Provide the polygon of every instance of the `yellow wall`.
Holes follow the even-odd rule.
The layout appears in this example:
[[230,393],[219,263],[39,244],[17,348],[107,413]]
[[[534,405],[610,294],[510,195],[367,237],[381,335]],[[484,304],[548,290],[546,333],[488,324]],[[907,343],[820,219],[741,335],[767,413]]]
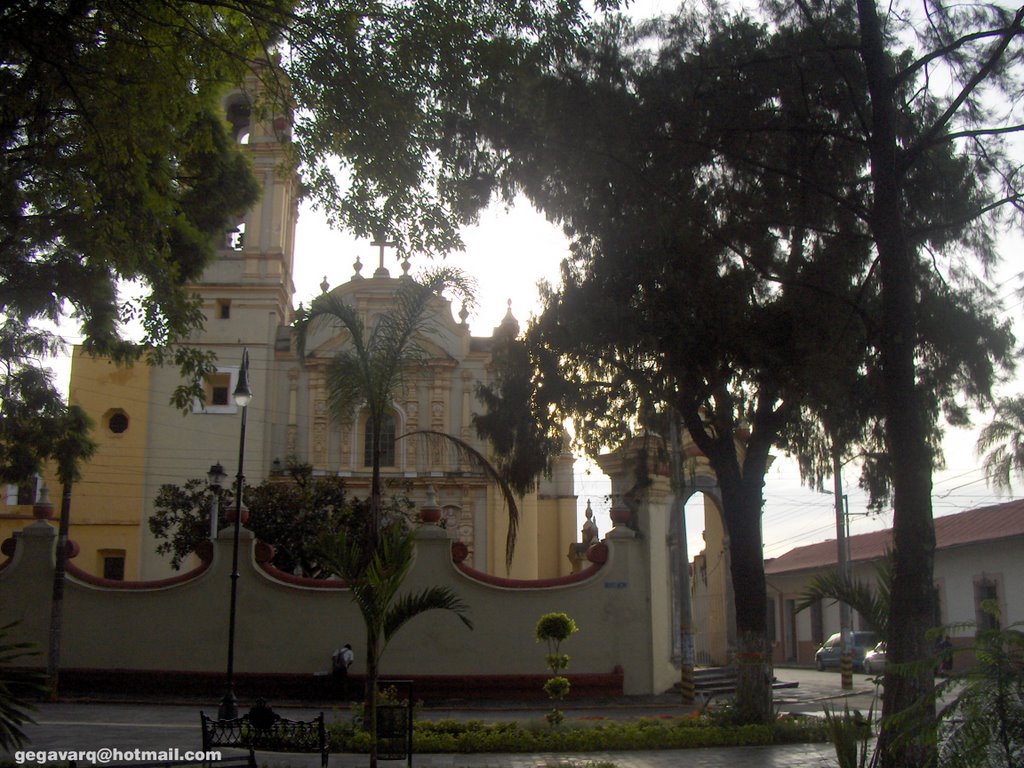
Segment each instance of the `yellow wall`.
[[[150,404],[150,368],[141,363],[129,368],[119,367],[104,359],[93,358],[77,348],[73,352],[70,403],[83,407],[96,421],[91,436],[98,446],[94,457],[83,467],[82,478],[72,488],[70,538],[80,546],[81,553],[76,561],[83,570],[102,575],[101,550],[123,550],[125,555],[125,579],[137,578],[139,567],[140,516],[144,506],[144,489]],[[122,415],[127,418],[127,427],[120,433],[111,430],[111,416]],[[60,506],[60,489],[50,484],[50,497],[58,513]],[[115,418],[114,429],[121,429]]]

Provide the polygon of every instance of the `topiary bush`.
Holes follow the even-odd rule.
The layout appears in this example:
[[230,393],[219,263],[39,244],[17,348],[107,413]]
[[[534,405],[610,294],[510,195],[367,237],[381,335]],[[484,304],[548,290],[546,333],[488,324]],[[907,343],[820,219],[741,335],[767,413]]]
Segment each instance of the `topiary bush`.
[[[544,614],[536,625],[535,635],[538,642],[546,642],[548,649],[545,662],[553,675],[544,685],[544,690],[550,699],[556,702],[561,701],[568,695],[570,688],[569,680],[558,673],[568,666],[569,656],[560,652],[560,644],[578,630],[577,624],[567,614],[560,612]],[[559,725],[564,719],[564,715],[557,706],[545,717],[551,725]]]

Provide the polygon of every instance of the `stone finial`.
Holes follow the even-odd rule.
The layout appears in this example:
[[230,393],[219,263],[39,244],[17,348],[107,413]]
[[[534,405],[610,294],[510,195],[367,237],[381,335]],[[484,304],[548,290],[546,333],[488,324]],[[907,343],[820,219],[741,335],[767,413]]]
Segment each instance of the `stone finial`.
[[460,321],[462,326],[467,326],[468,322],[469,311],[467,307],[465,302],[463,302],[459,314]]
[[401,264],[402,274],[400,279],[412,279],[409,273],[410,268],[411,264],[409,257],[407,255],[403,257]]
[[588,498],[585,514],[586,519],[581,529],[582,543],[588,546],[598,540],[599,534],[598,528],[593,518],[594,514],[592,509],[590,500]]
[[327,276],[325,275],[322,282],[320,283],[320,287],[323,293],[327,293],[330,287],[330,285]]
[[495,335],[504,335],[514,337],[519,333],[519,324],[512,312],[512,298],[507,300],[507,311],[499,326],[495,330]]
[[362,279],[361,271],[363,266],[358,255],[353,265],[354,273],[352,277],[353,280],[358,279]]

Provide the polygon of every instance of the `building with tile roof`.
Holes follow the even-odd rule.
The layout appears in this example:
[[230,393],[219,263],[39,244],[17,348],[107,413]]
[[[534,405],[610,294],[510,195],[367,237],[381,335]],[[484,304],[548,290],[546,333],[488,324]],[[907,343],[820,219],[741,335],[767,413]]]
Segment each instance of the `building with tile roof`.
[[[1024,582],[1024,499],[935,518],[936,544],[934,574],[937,612],[936,626],[959,625],[950,632],[954,645],[963,646],[970,644],[973,629],[962,625],[989,626],[996,621],[1005,626],[1024,620],[1024,592],[1014,587]],[[838,605],[823,604],[799,613],[795,609],[812,577],[837,568],[838,555],[836,540],[829,540],[794,549],[764,564],[769,587],[769,608],[775,630],[774,658],[776,663],[812,664],[815,650],[830,635],[840,629]],[[851,536],[848,542],[852,576],[856,579],[870,583],[877,582],[879,568],[891,546],[891,529]],[[984,601],[994,601],[1000,612],[998,618],[981,609]],[[854,615],[854,629],[868,629],[861,617]]]

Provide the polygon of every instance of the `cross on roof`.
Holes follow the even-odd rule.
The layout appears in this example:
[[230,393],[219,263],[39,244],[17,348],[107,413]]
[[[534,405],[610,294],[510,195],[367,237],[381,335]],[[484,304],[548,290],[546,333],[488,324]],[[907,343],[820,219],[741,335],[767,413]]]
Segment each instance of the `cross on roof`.
[[384,266],[385,247],[397,247],[397,241],[386,239],[386,233],[382,230],[378,230],[375,234],[375,239],[370,245],[379,248],[379,268],[374,272],[374,277],[389,276],[389,273]]

